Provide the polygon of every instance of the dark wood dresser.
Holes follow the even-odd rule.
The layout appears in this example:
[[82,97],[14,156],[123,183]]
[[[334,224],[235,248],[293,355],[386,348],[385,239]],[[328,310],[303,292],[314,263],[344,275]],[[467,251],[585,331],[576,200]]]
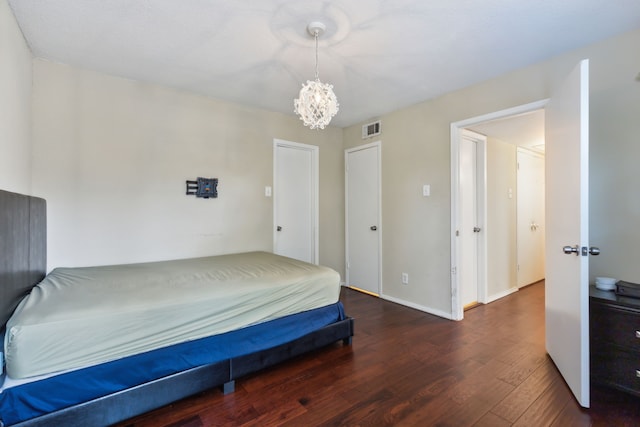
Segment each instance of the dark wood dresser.
[[592,384],[608,386],[640,397],[640,299],[618,296],[612,291],[601,291],[592,286],[590,290],[590,371]]

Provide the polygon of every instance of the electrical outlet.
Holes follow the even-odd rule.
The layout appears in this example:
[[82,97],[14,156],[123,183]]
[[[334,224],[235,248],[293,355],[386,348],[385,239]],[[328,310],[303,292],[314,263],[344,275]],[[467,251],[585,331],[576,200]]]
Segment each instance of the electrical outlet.
[[409,278],[408,273],[402,273],[401,277],[402,279],[402,283],[406,285],[407,284],[409,283]]

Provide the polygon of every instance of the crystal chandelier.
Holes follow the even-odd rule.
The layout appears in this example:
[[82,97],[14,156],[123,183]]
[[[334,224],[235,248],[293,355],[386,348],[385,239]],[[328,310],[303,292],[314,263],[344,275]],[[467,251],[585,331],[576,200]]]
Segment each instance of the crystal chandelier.
[[315,39],[315,81],[308,80],[302,87],[299,93],[299,97],[294,100],[294,112],[299,115],[305,126],[309,126],[312,129],[323,129],[328,125],[332,118],[338,111],[339,105],[336,96],[333,91],[333,86],[329,84],[320,82],[318,75],[318,38],[325,30],[325,25],[320,22],[313,22],[308,25],[307,30]]

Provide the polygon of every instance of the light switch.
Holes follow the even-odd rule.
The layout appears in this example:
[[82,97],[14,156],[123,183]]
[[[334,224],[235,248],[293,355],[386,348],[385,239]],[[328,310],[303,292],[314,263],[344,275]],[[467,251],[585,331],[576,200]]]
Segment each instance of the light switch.
[[422,193],[425,198],[426,197],[430,196],[430,186],[429,184],[425,184],[424,186],[423,184]]
[[272,195],[272,187],[270,186],[266,186],[265,189],[265,197],[271,197]]

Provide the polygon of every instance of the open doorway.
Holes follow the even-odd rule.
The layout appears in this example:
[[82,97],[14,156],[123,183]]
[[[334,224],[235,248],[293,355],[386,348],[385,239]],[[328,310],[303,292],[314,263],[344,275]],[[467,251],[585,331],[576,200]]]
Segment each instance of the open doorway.
[[[518,168],[518,149],[521,156],[544,158],[544,108],[547,100],[536,102],[451,124],[452,194],[452,288],[459,292],[452,292],[452,305],[453,319],[463,319],[463,307],[460,303],[463,293],[461,269],[465,268],[462,260],[463,248],[460,239],[461,210],[460,177],[463,172],[459,161],[461,154],[460,141],[465,132],[470,130],[487,136],[486,153],[486,191],[484,195],[487,211],[484,222],[476,226],[485,233],[485,253],[479,255],[479,260],[485,262],[483,279],[474,284],[481,287],[477,295],[484,295],[479,303],[487,303],[516,291],[519,287],[544,279],[544,261],[542,261],[542,276],[538,279],[525,278],[525,271],[530,269],[524,266],[526,255],[518,254],[519,245],[527,236],[518,236],[518,223],[528,225],[529,234],[544,236],[544,215],[518,220]],[[537,182],[542,190],[542,201],[528,203],[541,203],[539,212],[544,212],[544,168],[542,168],[542,182]],[[544,260],[544,240],[542,240],[542,250],[536,254],[536,260]],[[521,190],[524,196],[528,191]],[[540,271],[539,267],[532,269]]]
[[487,138],[487,172],[486,185],[487,203],[491,208],[486,212],[487,237],[487,303],[499,298],[520,288],[543,280],[545,269],[544,251],[545,245],[544,235],[545,225],[544,161],[545,157],[544,110],[540,109],[530,112],[502,118],[470,126],[466,128],[483,135]]

